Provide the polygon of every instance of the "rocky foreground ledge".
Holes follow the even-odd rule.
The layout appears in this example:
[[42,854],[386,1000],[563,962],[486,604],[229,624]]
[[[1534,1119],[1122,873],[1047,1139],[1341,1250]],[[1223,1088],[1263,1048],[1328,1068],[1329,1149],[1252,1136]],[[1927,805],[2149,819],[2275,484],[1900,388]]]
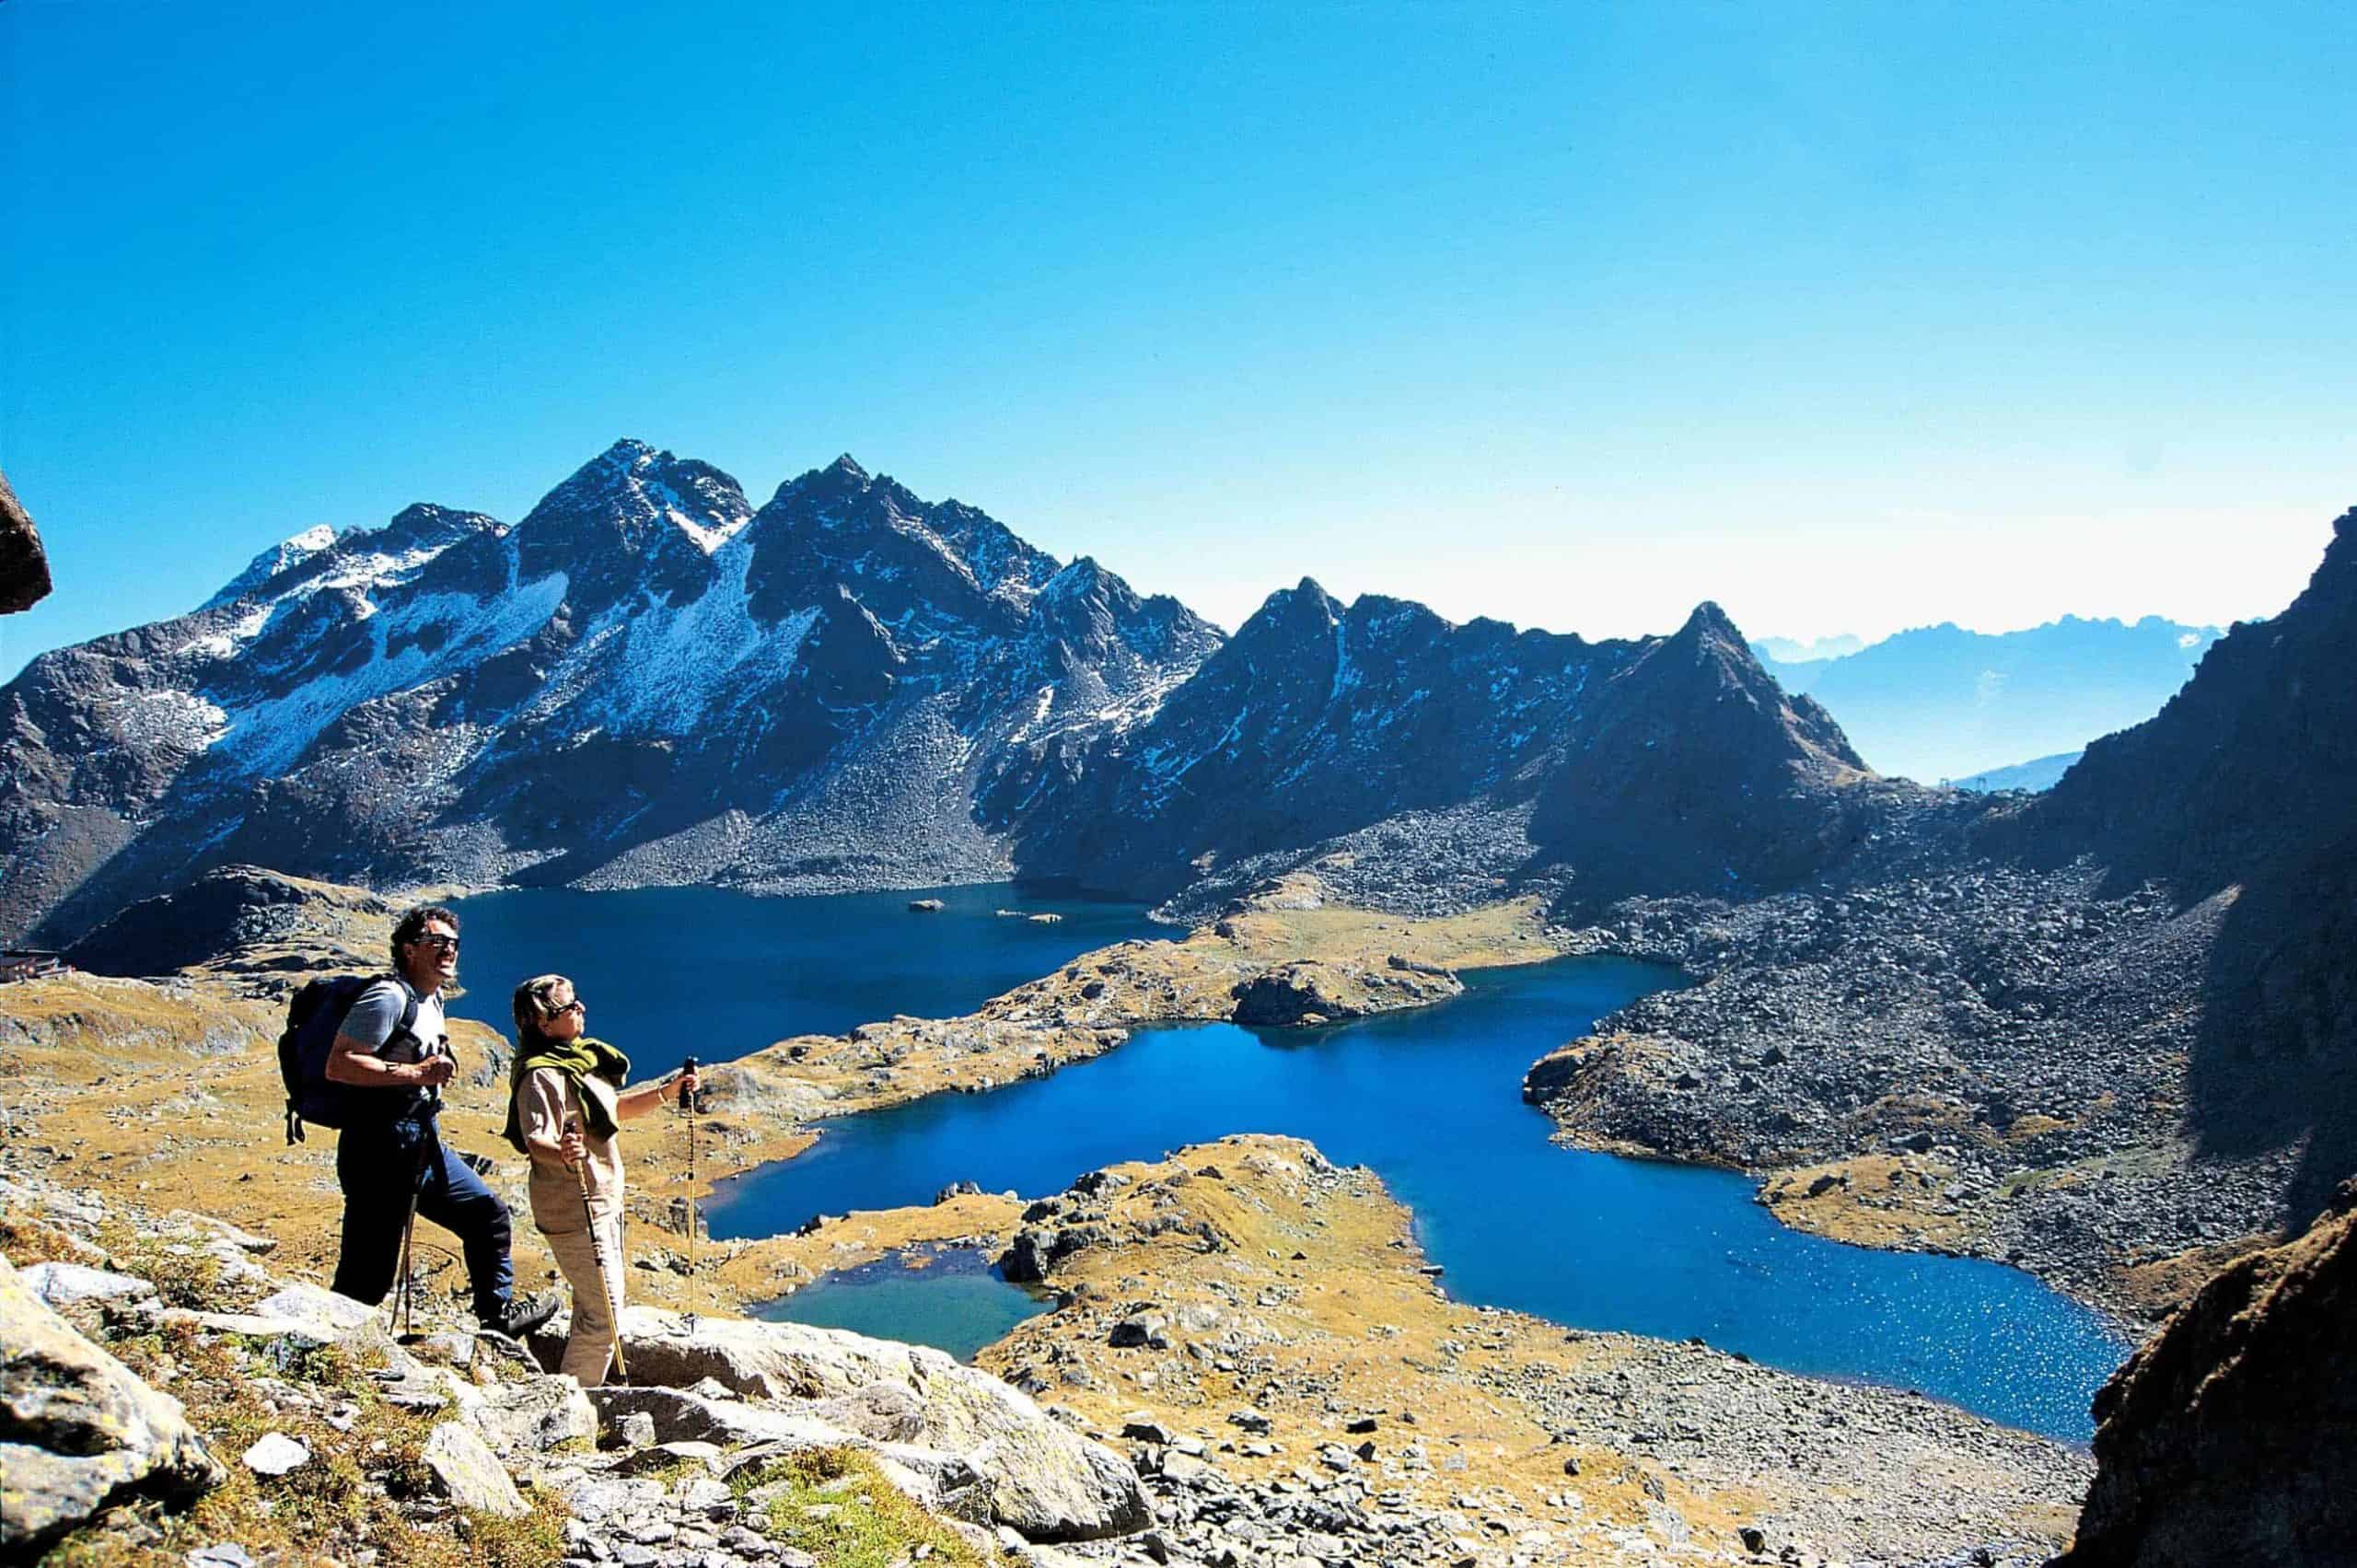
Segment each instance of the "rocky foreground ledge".
[[1065,1562],[1043,1543],[1117,1537],[1149,1524],[1152,1504],[1130,1461],[1051,1419],[1018,1390],[936,1352],[794,1325],[631,1310],[624,1330],[632,1384],[586,1391],[509,1340],[467,1332],[427,1307],[415,1336],[394,1341],[380,1312],[270,1271],[273,1240],[197,1214],[158,1215],[44,1181],[0,1180],[0,1394],[9,1416],[0,1441],[0,1555],[77,1563],[240,1565],[323,1560],[361,1564],[616,1564],[622,1568],[803,1568],[850,1562],[880,1542],[888,1561]]

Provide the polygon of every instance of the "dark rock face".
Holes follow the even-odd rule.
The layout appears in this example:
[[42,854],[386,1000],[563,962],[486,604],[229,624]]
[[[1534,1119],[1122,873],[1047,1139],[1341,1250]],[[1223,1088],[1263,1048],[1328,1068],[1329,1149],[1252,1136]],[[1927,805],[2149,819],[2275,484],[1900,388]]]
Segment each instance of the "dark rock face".
[[1046,755],[1003,776],[982,809],[1016,828],[1017,864],[1028,871],[1163,896],[1239,865],[1403,819],[1476,808],[1516,841],[1491,862],[1516,875],[1551,868],[1598,897],[1640,888],[1737,890],[1790,880],[1843,853],[1853,835],[1841,801],[1864,771],[1831,721],[1805,699],[1786,701],[1715,606],[1705,605],[1676,636],[1600,644],[1480,620],[1457,627],[1416,604],[1367,595],[1346,609],[1310,581],[1276,595],[1145,722],[1108,735],[1085,757]]
[[846,459],[792,482],[756,514],[732,479],[705,465],[625,440],[581,468],[513,528],[479,514],[417,505],[376,530],[312,530],[264,553],[196,612],[39,657],[0,694],[0,937],[72,942],[124,906],[234,861],[370,886],[437,881],[633,886],[695,881],[792,892],[973,881],[1009,874],[1004,841],[976,819],[973,801],[1012,765],[1076,753],[1103,730],[1133,721],[1220,644],[1220,633],[1167,598],[1144,599],[1090,562],[1064,567],[972,506],[925,503]]
[[1864,774],[1864,767],[1830,718],[1810,698],[1785,698],[1717,605],[1705,603],[1676,635],[1658,643],[1606,682],[1574,745],[1567,746],[1538,795],[1531,833],[1553,857],[1577,866],[1598,897],[1643,891],[1740,892],[1785,886],[1835,862],[1855,846],[1864,831],[1859,795],[1837,787]]
[[0,614],[28,610],[51,591],[50,573],[38,533],[4,475],[0,473]]
[[2158,877],[2187,903],[2223,894],[2228,907],[2203,980],[2203,1019],[2189,1075],[2193,1126],[2205,1146],[2226,1152],[2305,1142],[2308,1150],[2297,1193],[2312,1214],[2357,1160],[2357,509],[2338,518],[2332,541],[2305,592],[2274,620],[2237,625],[2205,656],[2195,676],[2153,721],[2092,744],[2080,762],[2007,829],[2037,856],[2088,855],[2110,868],[2115,883]]
[[[156,975],[291,938],[309,938],[319,923],[310,917],[331,906],[332,912],[390,921],[398,912],[391,903],[373,896],[296,880],[259,867],[233,865],[212,871],[183,889],[134,904],[65,951],[67,962],[103,974]],[[382,965],[386,955],[370,954],[367,962]]]
[[743,528],[752,512],[736,481],[708,465],[623,439],[541,499],[517,529],[519,571],[526,579],[565,574],[567,603],[586,618],[636,592],[685,606],[701,598],[715,580],[714,549]]
[[2281,1248],[2245,1258],[2220,1273],[2107,1383],[2096,1400],[2097,1472],[2082,1514],[2075,1542],[2057,1568],[2174,1568],[2222,1562],[2320,1564],[2350,1562],[2357,1534],[2357,1181],[2344,1185],[2309,1232]]

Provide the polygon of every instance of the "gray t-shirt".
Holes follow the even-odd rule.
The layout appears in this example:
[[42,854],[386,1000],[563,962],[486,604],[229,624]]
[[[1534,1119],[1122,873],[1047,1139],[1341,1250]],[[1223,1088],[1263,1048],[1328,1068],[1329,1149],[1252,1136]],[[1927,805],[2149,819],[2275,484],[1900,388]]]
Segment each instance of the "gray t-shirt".
[[[431,1055],[449,1054],[445,1011],[438,993],[421,997],[410,1033],[394,1040],[409,992],[404,981],[389,977],[377,981],[364,990],[348,1012],[339,1032],[369,1048],[369,1053],[388,1062],[412,1064]],[[393,1121],[417,1114],[431,1098],[428,1091],[406,1085],[367,1090],[366,1119]]]
[[400,1022],[409,993],[405,982],[389,977],[375,981],[359,994],[339,1030],[384,1061],[414,1064],[429,1056],[447,1053],[447,1020],[439,993],[420,997],[410,1036],[391,1040]]

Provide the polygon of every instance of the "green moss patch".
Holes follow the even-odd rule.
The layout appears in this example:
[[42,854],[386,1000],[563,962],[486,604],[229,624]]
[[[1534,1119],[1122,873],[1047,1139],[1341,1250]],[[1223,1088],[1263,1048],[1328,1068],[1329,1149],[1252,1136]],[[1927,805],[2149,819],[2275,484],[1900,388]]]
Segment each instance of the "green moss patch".
[[927,1561],[961,1568],[982,1568],[983,1560],[955,1528],[928,1514],[887,1481],[870,1456],[847,1446],[811,1449],[774,1461],[746,1480],[746,1490],[782,1481],[787,1486],[768,1505],[769,1534],[783,1545],[807,1552],[831,1568],[890,1568],[927,1548]]

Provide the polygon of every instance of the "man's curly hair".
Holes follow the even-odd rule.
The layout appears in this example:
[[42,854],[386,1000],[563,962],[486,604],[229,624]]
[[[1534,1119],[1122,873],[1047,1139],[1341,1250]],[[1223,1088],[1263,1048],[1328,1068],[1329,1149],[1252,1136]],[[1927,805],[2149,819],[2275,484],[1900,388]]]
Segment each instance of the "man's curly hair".
[[405,912],[392,932],[390,950],[393,968],[398,971],[403,968],[404,949],[419,941],[425,934],[428,923],[437,920],[447,923],[454,934],[459,930],[459,917],[450,910],[436,906],[419,906]]

